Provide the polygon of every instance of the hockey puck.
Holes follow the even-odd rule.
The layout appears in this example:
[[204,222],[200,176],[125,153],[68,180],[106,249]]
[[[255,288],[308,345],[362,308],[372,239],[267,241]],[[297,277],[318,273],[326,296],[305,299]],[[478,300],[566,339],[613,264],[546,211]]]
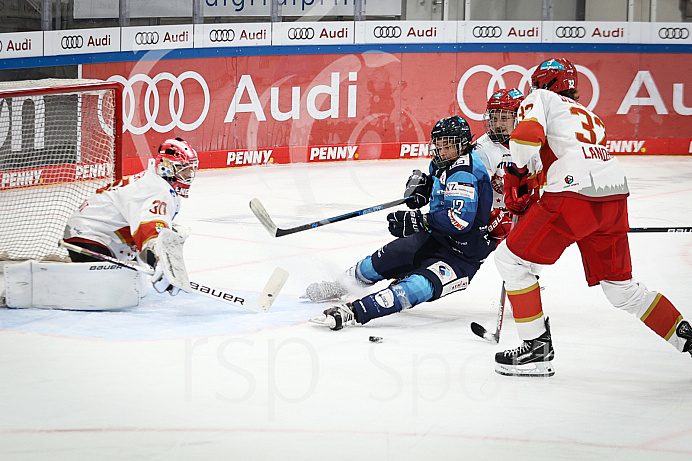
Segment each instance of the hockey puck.
[[382,337],[374,336],[370,336],[369,339],[370,343],[371,342],[379,343],[383,341],[383,339]]

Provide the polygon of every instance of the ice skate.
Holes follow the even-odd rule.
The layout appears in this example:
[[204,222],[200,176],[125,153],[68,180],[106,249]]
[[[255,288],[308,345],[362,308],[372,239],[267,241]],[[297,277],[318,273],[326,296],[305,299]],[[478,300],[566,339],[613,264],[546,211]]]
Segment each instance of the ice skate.
[[349,292],[343,285],[338,282],[323,281],[310,284],[306,289],[306,293],[300,297],[304,299],[308,299],[312,302],[325,302],[342,300]]
[[692,356],[692,328],[687,321],[683,320],[678,325],[676,329],[676,335],[686,341],[683,347],[682,352],[689,352]]
[[554,357],[554,352],[551,337],[548,319],[545,319],[546,332],[534,339],[525,341],[517,348],[506,350],[502,352],[498,352],[495,357],[496,366],[495,371],[500,374],[508,376],[521,376],[544,377],[553,376],[555,372],[551,362]]
[[321,316],[309,320],[313,323],[315,323],[328,326],[331,330],[340,330],[345,326],[354,324],[356,321],[355,314],[353,309],[351,303],[344,303],[325,310]]

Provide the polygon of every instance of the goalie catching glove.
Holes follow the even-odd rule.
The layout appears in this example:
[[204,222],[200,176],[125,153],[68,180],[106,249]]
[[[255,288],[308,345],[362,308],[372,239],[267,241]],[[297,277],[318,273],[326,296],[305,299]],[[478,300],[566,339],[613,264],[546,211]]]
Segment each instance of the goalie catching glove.
[[414,170],[407,181],[404,197],[412,197],[405,202],[409,208],[414,209],[420,208],[424,206],[429,202],[433,184],[432,178],[418,170]]
[[508,164],[505,169],[503,192],[504,203],[507,209],[513,214],[519,216],[523,215],[530,205],[534,203],[538,200],[538,194],[533,193],[533,190],[529,190],[528,183],[529,176],[527,167],[518,168],[512,164]]
[[392,235],[396,237],[407,237],[415,233],[424,231],[427,232],[429,231],[425,217],[419,209],[415,211],[397,211],[388,215],[387,219],[389,223],[389,230]]

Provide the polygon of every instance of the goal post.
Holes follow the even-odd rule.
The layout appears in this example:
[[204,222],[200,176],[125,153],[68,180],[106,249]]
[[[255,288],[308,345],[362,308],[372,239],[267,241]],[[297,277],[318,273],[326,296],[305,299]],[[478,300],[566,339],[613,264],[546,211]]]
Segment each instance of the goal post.
[[87,197],[98,189],[122,177],[121,139],[122,133],[122,88],[119,83],[82,79],[47,79],[15,82],[0,82],[0,260],[62,260],[67,256],[66,250],[58,246],[68,219]]

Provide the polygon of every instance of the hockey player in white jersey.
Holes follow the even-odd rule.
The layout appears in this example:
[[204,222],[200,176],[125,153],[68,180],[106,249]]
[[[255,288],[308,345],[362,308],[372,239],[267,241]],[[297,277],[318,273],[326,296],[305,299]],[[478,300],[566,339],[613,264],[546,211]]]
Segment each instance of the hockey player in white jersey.
[[[526,212],[496,251],[495,260],[498,270],[504,281],[522,344],[516,348],[496,353],[496,372],[506,375],[552,376],[554,351],[548,320],[544,317],[539,283],[532,269],[536,264],[554,264],[570,244],[576,243],[581,253],[587,284],[591,286],[600,285],[611,304],[636,316],[651,330],[682,352],[692,352],[692,328],[668,299],[660,293],[650,291],[632,278],[632,267],[627,233],[629,229],[627,206],[628,186],[624,171],[616,158],[611,157],[606,147],[605,123],[596,115],[578,102],[577,69],[565,58],[547,60],[538,65],[531,79],[533,89],[523,102],[519,110],[520,121],[511,136],[510,149],[514,168],[507,170],[504,183],[506,200],[509,187],[514,206]],[[540,199],[533,204],[525,188],[520,187],[527,175],[527,164],[534,155],[540,155],[547,181]]]
[[[64,238],[66,242],[125,261],[130,261],[136,257],[157,270],[151,280],[158,291],[166,291],[175,295],[180,290],[169,283],[165,274],[157,264],[159,257],[155,243],[161,229],[171,229],[173,221],[180,208],[180,197],[187,197],[198,167],[198,153],[182,138],[166,139],[158,149],[154,169],[149,169],[100,189],[86,200],[67,222]],[[94,258],[70,251],[72,262],[91,262]]]
[[[474,151],[479,157],[485,166],[491,181],[493,192],[493,202],[488,227],[497,236],[504,238],[511,228],[512,214],[506,209],[503,193],[503,179],[506,166],[511,163],[509,144],[510,135],[517,123],[517,111],[524,98],[523,94],[516,88],[498,90],[489,98],[483,118],[485,132],[477,141]],[[537,197],[539,193],[539,183],[540,161],[532,163],[532,186]]]
[[504,208],[503,191],[503,179],[505,166],[511,162],[509,147],[510,135],[516,125],[517,110],[525,97],[516,87],[511,89],[501,89],[497,91],[489,98],[483,120],[485,132],[476,142],[475,152],[484,164],[490,177],[493,188],[493,208]]

